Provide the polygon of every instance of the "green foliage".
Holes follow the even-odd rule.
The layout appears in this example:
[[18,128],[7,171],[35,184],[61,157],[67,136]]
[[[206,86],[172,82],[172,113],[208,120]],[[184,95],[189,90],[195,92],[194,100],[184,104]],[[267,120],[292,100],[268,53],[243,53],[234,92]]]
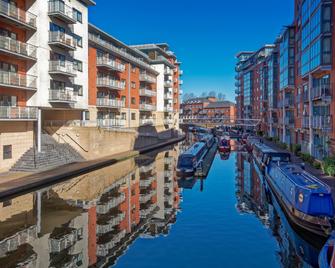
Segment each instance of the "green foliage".
[[321,163],[318,161],[313,161],[313,164],[312,164],[315,169],[321,169]]
[[263,137],[264,136],[264,132],[262,131],[257,131],[256,135],[257,133],[257,136]]
[[283,150],[286,150],[288,147],[286,143],[280,142],[278,140],[277,145],[278,147]]
[[308,163],[312,165],[313,165],[314,159],[310,154],[305,153],[301,153],[301,156],[300,156],[303,161]]
[[291,144],[291,152],[298,156],[300,155],[301,149],[301,145],[299,144]]
[[335,176],[335,156],[331,156],[333,157],[326,157],[323,162],[322,165],[322,166],[324,173],[328,175],[329,176]]

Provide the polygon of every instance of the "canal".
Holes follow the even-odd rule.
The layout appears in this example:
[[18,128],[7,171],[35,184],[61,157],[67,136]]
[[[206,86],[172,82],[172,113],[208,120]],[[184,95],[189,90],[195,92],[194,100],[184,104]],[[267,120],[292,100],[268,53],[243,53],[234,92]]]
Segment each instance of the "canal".
[[308,241],[308,236],[297,232],[290,226],[271,193],[264,190],[268,187],[250,158],[246,153],[238,152],[231,153],[228,159],[216,155],[209,173],[206,179],[178,179],[175,172],[176,162],[182,146],[177,145],[165,150],[121,162],[24,195],[0,202],[0,267],[121,267],[290,267],[317,267],[318,245],[312,245],[313,241]]

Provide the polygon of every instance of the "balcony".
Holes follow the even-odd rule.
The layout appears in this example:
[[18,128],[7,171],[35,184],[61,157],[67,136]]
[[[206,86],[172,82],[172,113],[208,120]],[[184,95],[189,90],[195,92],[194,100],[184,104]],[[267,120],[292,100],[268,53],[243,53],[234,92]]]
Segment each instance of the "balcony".
[[97,126],[103,128],[114,128],[125,127],[126,123],[126,120],[122,119],[118,119],[117,118],[113,119],[97,119]]
[[125,88],[125,82],[119,80],[115,80],[111,78],[105,77],[98,77],[97,82],[97,87],[107,88],[111,89],[120,90],[124,90]]
[[144,118],[139,120],[141,121],[139,122],[140,126],[153,125],[155,124],[155,120],[152,118]]
[[294,101],[293,97],[289,97],[284,99],[284,104],[285,108],[294,108]]
[[146,208],[140,210],[140,218],[143,218],[141,219],[148,217],[149,215],[150,214],[155,210],[156,206],[157,205],[151,205]]
[[109,201],[104,203],[105,204],[98,204],[96,208],[97,213],[100,214],[105,214],[109,212],[112,208],[116,208],[117,207],[124,202],[126,198],[124,193],[121,193],[120,195],[116,197],[112,197]]
[[330,132],[332,129],[332,116],[324,116],[319,115],[315,116],[312,116],[312,128],[316,129],[321,130],[324,132]]
[[29,90],[33,90],[35,91],[37,89],[36,84],[37,77],[25,74],[20,74],[12,72],[10,72],[0,71],[0,86],[4,87],[20,89]]
[[317,159],[319,160],[323,160],[324,158],[329,156],[329,152],[327,148],[324,146],[320,144],[318,145],[313,144],[312,147],[312,156]]
[[183,85],[184,81],[183,83],[183,80],[180,80],[179,83],[179,85]]
[[50,0],[48,4],[48,13],[50,17],[54,17],[59,19],[63,21],[68,24],[72,24],[76,23],[76,20],[72,7],[71,7],[67,5],[63,3],[65,2],[58,0]]
[[16,107],[4,106],[0,106],[0,121],[36,121],[38,116],[38,109],[34,107]]
[[49,240],[50,253],[51,252],[60,252],[70,247],[75,244],[75,243],[81,239],[83,233],[83,229],[81,228],[77,229],[68,227],[59,227],[54,230],[55,234],[56,235],[51,234]]
[[20,59],[36,61],[36,55],[37,47],[30,44],[15,40],[8,37],[0,36],[0,53],[7,55],[9,54],[10,55],[18,59]]
[[97,248],[96,255],[100,257],[105,257],[110,254],[110,250],[114,248],[126,235],[126,230],[123,230],[121,231],[113,236],[113,237],[110,241],[103,243],[98,243]]
[[0,0],[0,19],[5,22],[10,23],[27,30],[31,30],[35,31],[36,29],[36,20],[37,16],[29,12],[22,9],[18,8],[13,5],[9,4],[8,1],[2,0]]
[[49,102],[52,103],[65,103],[69,104],[74,103],[78,100],[77,99],[73,92],[73,90],[65,89],[50,89],[49,92]]
[[168,92],[164,94],[164,99],[168,100],[172,100],[173,98],[173,94],[170,92]]
[[302,119],[302,128],[309,129],[310,126],[309,121],[309,116],[304,116]]
[[284,120],[285,125],[290,127],[294,127],[294,118],[289,117],[285,117]]
[[173,72],[171,69],[164,69],[164,75],[172,76]]
[[142,104],[139,105],[139,109],[143,111],[154,111],[156,110],[156,106],[155,105],[142,103]]
[[50,61],[49,66],[49,74],[55,74],[67,76],[71,77],[75,77],[76,76],[76,72],[73,67],[73,63],[68,61],[61,61],[58,60],[54,61]]
[[69,34],[58,31],[50,31],[49,34],[49,45],[53,45],[66,49],[71,50],[75,50],[76,48],[75,42],[73,37],[70,35]]
[[105,234],[114,230],[115,226],[119,225],[125,218],[125,213],[120,213],[116,215],[118,216],[113,217],[112,219],[107,222],[107,224],[101,225],[98,224],[96,229],[98,234]]
[[173,82],[170,80],[164,82],[164,87],[171,88],[169,87],[173,87]]
[[97,107],[106,108],[113,108],[120,109],[124,107],[125,107],[125,102],[121,100],[114,99],[102,98],[97,98],[97,102],[96,103]]
[[182,76],[183,74],[183,70],[179,70],[179,75]]
[[139,80],[142,82],[152,83],[156,83],[156,77],[154,77],[145,73],[141,73],[139,77]]
[[331,100],[331,86],[329,85],[323,85],[321,86],[317,86],[312,88],[311,92],[311,96],[312,100],[321,100],[326,102],[330,102]]
[[153,181],[155,181],[155,177],[153,176],[151,176],[144,179],[141,179],[140,182],[140,188],[143,189],[147,188],[152,185]]
[[115,61],[107,57],[97,57],[97,66],[100,67],[107,68],[107,69],[119,72],[124,72],[125,70],[125,65]]
[[173,112],[173,107],[171,106],[166,106],[165,108],[164,106],[164,111],[169,113],[172,112]]
[[145,203],[151,200],[156,194],[157,193],[156,190],[153,190],[149,191],[149,192],[145,194],[141,194],[140,197],[140,201],[141,203]]
[[309,102],[309,98],[308,91],[304,91],[303,94],[303,102]]
[[148,97],[152,97],[156,96],[157,93],[155,93],[157,92],[150,89],[145,88],[141,88],[139,92],[139,95],[142,96]]

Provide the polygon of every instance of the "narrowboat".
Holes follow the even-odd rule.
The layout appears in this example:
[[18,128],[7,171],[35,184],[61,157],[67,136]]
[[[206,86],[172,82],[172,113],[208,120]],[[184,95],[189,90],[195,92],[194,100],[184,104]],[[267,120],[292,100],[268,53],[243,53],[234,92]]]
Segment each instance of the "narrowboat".
[[294,224],[319,236],[328,237],[332,229],[334,213],[333,201],[330,187],[313,176],[304,170],[299,166],[285,162],[287,161],[281,162],[282,157],[270,155],[267,161],[265,176],[277,199],[285,212]]
[[335,268],[335,233],[333,232],[329,239],[328,239],[326,243],[322,248],[319,254],[318,263],[320,268]]
[[269,158],[273,159],[273,161],[286,162],[290,162],[291,158],[290,154],[288,153],[283,152],[279,152],[262,143],[257,143],[253,144],[252,154],[255,160],[255,162],[259,168],[263,173],[265,172],[265,168],[267,164],[267,162]]
[[231,149],[230,140],[224,139],[226,138],[221,138],[218,144],[218,149],[220,153],[227,153],[231,151]]
[[199,165],[206,154],[208,150],[208,149],[207,145],[203,142],[198,142],[193,145],[187,150],[179,156],[177,166],[177,171],[178,175],[184,176],[187,175],[193,175],[196,169]]
[[211,148],[213,145],[215,141],[215,139],[213,135],[211,134],[203,134],[199,135],[198,139],[200,142],[204,142],[208,148]]

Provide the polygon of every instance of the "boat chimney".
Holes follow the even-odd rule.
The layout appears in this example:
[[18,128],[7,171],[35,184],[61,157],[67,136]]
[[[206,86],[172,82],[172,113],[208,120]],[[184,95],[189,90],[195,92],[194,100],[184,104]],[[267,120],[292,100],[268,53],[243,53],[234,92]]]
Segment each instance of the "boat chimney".
[[301,163],[301,165],[300,165],[302,170],[305,170],[305,163],[303,163],[305,162]]

